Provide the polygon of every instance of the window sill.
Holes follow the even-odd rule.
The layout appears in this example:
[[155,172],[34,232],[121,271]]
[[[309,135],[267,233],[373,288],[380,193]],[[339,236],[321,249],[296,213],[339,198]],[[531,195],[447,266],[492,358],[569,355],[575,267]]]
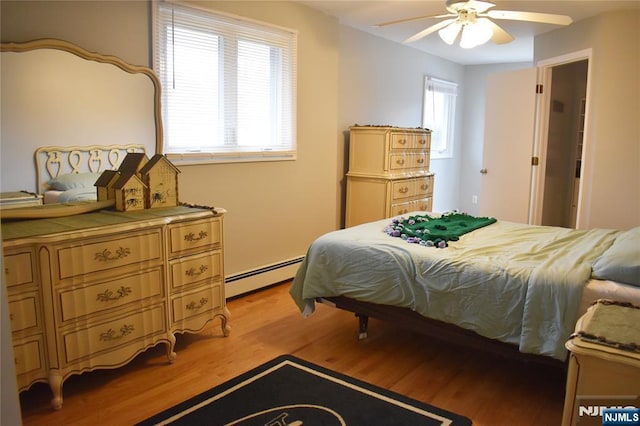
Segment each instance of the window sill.
[[277,161],[295,161],[297,158],[297,153],[294,151],[280,151],[278,152],[267,151],[263,152],[256,152],[210,153],[166,153],[165,155],[175,166],[184,165],[212,164],[223,163],[239,163],[254,162]]

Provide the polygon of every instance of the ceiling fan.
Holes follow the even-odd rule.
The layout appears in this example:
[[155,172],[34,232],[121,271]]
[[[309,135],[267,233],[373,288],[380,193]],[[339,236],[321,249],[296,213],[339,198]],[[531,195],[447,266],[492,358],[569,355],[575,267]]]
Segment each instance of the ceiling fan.
[[454,0],[446,0],[446,6],[447,14],[421,16],[386,22],[375,25],[379,27],[432,18],[449,18],[430,26],[407,39],[405,43],[415,42],[437,31],[444,42],[451,45],[460,37],[460,46],[464,48],[471,48],[485,43],[491,39],[495,44],[505,44],[514,40],[513,36],[490,19],[496,19],[524,21],[562,25],[568,25],[572,23],[571,16],[531,12],[496,10],[489,10],[496,5],[487,1],[473,0],[466,1]]

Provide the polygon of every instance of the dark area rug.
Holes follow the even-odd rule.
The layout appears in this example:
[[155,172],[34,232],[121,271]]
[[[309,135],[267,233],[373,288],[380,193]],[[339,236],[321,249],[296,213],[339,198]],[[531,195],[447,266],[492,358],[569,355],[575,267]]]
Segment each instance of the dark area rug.
[[175,425],[262,425],[275,426],[294,425],[298,426],[337,425],[362,426],[385,425],[447,425],[456,426],[471,425],[471,421],[466,417],[449,412],[313,364],[286,354],[152,417],[144,421],[140,425],[168,424]]

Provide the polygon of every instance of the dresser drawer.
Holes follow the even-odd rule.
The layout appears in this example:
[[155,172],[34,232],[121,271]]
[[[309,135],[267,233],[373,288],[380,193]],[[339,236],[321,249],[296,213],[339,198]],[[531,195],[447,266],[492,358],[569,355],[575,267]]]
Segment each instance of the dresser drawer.
[[390,163],[389,168],[393,171],[399,171],[407,169],[424,169],[428,163],[428,153],[421,153],[401,152],[399,153],[395,153],[390,155]]
[[213,251],[199,255],[195,255],[181,258],[170,262],[171,278],[172,288],[177,288],[206,280],[218,279],[222,278],[221,274],[223,269],[222,260],[222,255],[221,251]]
[[408,202],[393,204],[391,207],[391,216],[403,215],[413,211],[420,211],[431,212],[432,208],[432,198],[424,198],[424,199],[408,201]]
[[23,252],[12,254],[6,254],[3,259],[5,271],[5,283],[7,287],[9,287],[26,284],[30,284],[34,282],[33,271],[35,271],[34,264],[34,255],[32,251]]
[[405,180],[393,181],[391,185],[392,196],[392,200],[398,200],[415,197],[418,193],[418,189],[419,185],[416,179],[407,179]]
[[214,282],[199,290],[187,293],[183,293],[177,296],[172,299],[172,314],[173,322],[179,322],[187,319],[222,307],[222,282]]
[[419,149],[428,150],[430,146],[430,133],[414,133],[392,132],[391,135],[391,149]]
[[163,295],[164,283],[162,265],[154,269],[120,277],[116,279],[67,290],[60,291],[59,297],[61,309],[61,316],[63,321],[72,320],[90,314],[96,313],[128,304]]
[[158,305],[135,311],[127,315],[85,328],[64,333],[63,337],[64,359],[68,364],[84,357],[96,356],[102,352],[113,350],[137,340],[142,340],[146,337],[166,333],[164,305]]
[[174,256],[186,252],[205,249],[204,248],[212,249],[221,247],[222,239],[222,227],[220,218],[207,219],[184,223],[173,224],[169,226],[169,236],[170,256]]
[[415,195],[420,196],[433,195],[433,176],[425,176],[427,177],[416,178],[415,183]]
[[38,317],[40,296],[38,292],[35,291],[31,292],[26,292],[13,296],[9,296],[9,312],[12,332],[17,332],[26,330],[30,328],[37,328],[39,325]]
[[13,348],[15,365],[16,369],[16,374],[19,375],[43,369],[44,367],[44,348],[42,335],[38,335],[26,340],[15,342]]
[[58,276],[60,280],[99,271],[116,271],[124,266],[134,265],[143,262],[162,261],[163,257],[162,236],[160,229],[153,229],[148,232],[127,236],[127,235],[96,240],[88,240],[80,243],[57,247]]

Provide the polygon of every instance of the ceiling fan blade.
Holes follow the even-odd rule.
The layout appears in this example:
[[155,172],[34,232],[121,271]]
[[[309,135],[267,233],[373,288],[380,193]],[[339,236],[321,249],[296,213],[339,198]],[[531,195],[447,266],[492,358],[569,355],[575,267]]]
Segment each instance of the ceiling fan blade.
[[430,34],[439,30],[456,21],[456,19],[447,19],[429,27],[416,34],[409,38],[404,41],[404,43],[409,43],[414,42],[423,38]]
[[375,24],[374,27],[381,27],[391,25],[408,22],[419,20],[434,18],[439,18],[454,17],[458,15],[454,14],[442,14],[440,15],[428,15],[409,18],[402,19]]
[[505,44],[510,42],[514,40],[514,37],[506,31],[501,27],[492,21],[488,19],[486,19],[493,32],[491,39],[495,44]]
[[525,21],[544,23],[559,25],[568,25],[573,22],[571,17],[564,15],[547,14],[543,13],[514,11],[492,10],[484,14],[490,18],[499,19]]

